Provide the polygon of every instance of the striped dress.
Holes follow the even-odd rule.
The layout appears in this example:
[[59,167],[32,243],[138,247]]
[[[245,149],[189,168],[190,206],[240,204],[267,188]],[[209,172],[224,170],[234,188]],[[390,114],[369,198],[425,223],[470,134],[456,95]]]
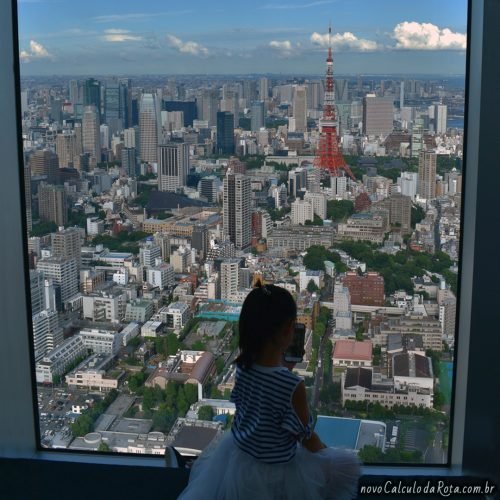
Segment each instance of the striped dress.
[[266,367],[255,364],[245,369],[237,367],[235,385],[231,395],[231,400],[235,403],[236,411],[232,427],[232,432],[236,443],[240,449],[260,461],[271,464],[286,463],[293,459],[297,450],[297,442],[311,435],[311,422],[305,427],[292,407],[292,396],[297,386],[303,380],[285,367]]

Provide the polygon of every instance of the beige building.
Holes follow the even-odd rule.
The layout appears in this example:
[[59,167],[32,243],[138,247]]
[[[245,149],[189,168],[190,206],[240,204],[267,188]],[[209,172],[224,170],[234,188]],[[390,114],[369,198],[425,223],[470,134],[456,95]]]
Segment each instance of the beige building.
[[85,388],[91,390],[97,390],[102,392],[106,392],[113,389],[117,389],[120,381],[126,373],[118,370],[114,373],[110,373],[106,374],[107,369],[110,367],[113,361],[113,356],[102,354],[96,354],[85,360],[74,370],[65,376],[66,382],[70,388]]
[[431,151],[421,151],[419,154],[418,181],[417,188],[417,194],[422,198],[428,200],[436,198],[436,172],[437,156],[435,152]]
[[396,405],[432,408],[433,404],[433,390],[415,385],[397,386],[392,379],[383,379],[379,376],[375,376],[371,368],[357,367],[359,368],[348,368],[341,376],[341,386],[342,404],[345,405],[346,401],[361,401],[369,403],[378,403],[388,408],[391,408]]
[[54,222],[59,226],[64,226],[67,222],[67,202],[66,193],[63,186],[56,185],[40,184],[38,191],[39,214],[41,220]]
[[358,214],[355,214],[347,219],[346,223],[338,223],[338,237],[341,239],[350,239],[356,241],[370,241],[376,243],[382,243],[384,238],[384,221],[383,217],[369,213],[362,213]]

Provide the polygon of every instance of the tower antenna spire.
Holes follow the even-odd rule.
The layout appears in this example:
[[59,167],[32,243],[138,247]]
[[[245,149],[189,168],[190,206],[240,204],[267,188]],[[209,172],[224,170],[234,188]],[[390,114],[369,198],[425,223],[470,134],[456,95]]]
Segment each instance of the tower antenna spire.
[[320,120],[320,138],[318,148],[318,153],[314,162],[315,167],[323,169],[329,172],[332,177],[339,177],[347,174],[355,181],[355,177],[346,163],[341,151],[337,129],[338,124],[336,117],[335,95],[333,71],[333,60],[331,40],[331,23],[330,21],[328,32],[328,55],[326,61],[326,71],[323,116]]

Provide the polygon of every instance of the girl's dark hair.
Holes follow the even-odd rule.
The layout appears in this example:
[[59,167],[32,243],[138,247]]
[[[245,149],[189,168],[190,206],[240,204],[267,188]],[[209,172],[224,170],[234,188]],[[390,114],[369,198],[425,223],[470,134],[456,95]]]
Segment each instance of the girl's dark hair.
[[248,368],[258,357],[267,342],[276,336],[287,321],[295,319],[297,312],[296,304],[291,294],[283,288],[273,285],[263,285],[258,283],[256,288],[251,291],[244,301],[239,320],[239,340],[240,354],[233,362],[244,368]]

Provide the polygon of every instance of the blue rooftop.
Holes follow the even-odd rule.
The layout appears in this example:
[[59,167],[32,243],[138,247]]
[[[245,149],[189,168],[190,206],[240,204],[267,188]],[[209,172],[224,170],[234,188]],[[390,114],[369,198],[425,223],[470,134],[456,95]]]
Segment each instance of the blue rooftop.
[[315,428],[315,431],[323,442],[328,446],[336,447],[355,450],[361,421],[357,419],[327,416],[318,416]]

